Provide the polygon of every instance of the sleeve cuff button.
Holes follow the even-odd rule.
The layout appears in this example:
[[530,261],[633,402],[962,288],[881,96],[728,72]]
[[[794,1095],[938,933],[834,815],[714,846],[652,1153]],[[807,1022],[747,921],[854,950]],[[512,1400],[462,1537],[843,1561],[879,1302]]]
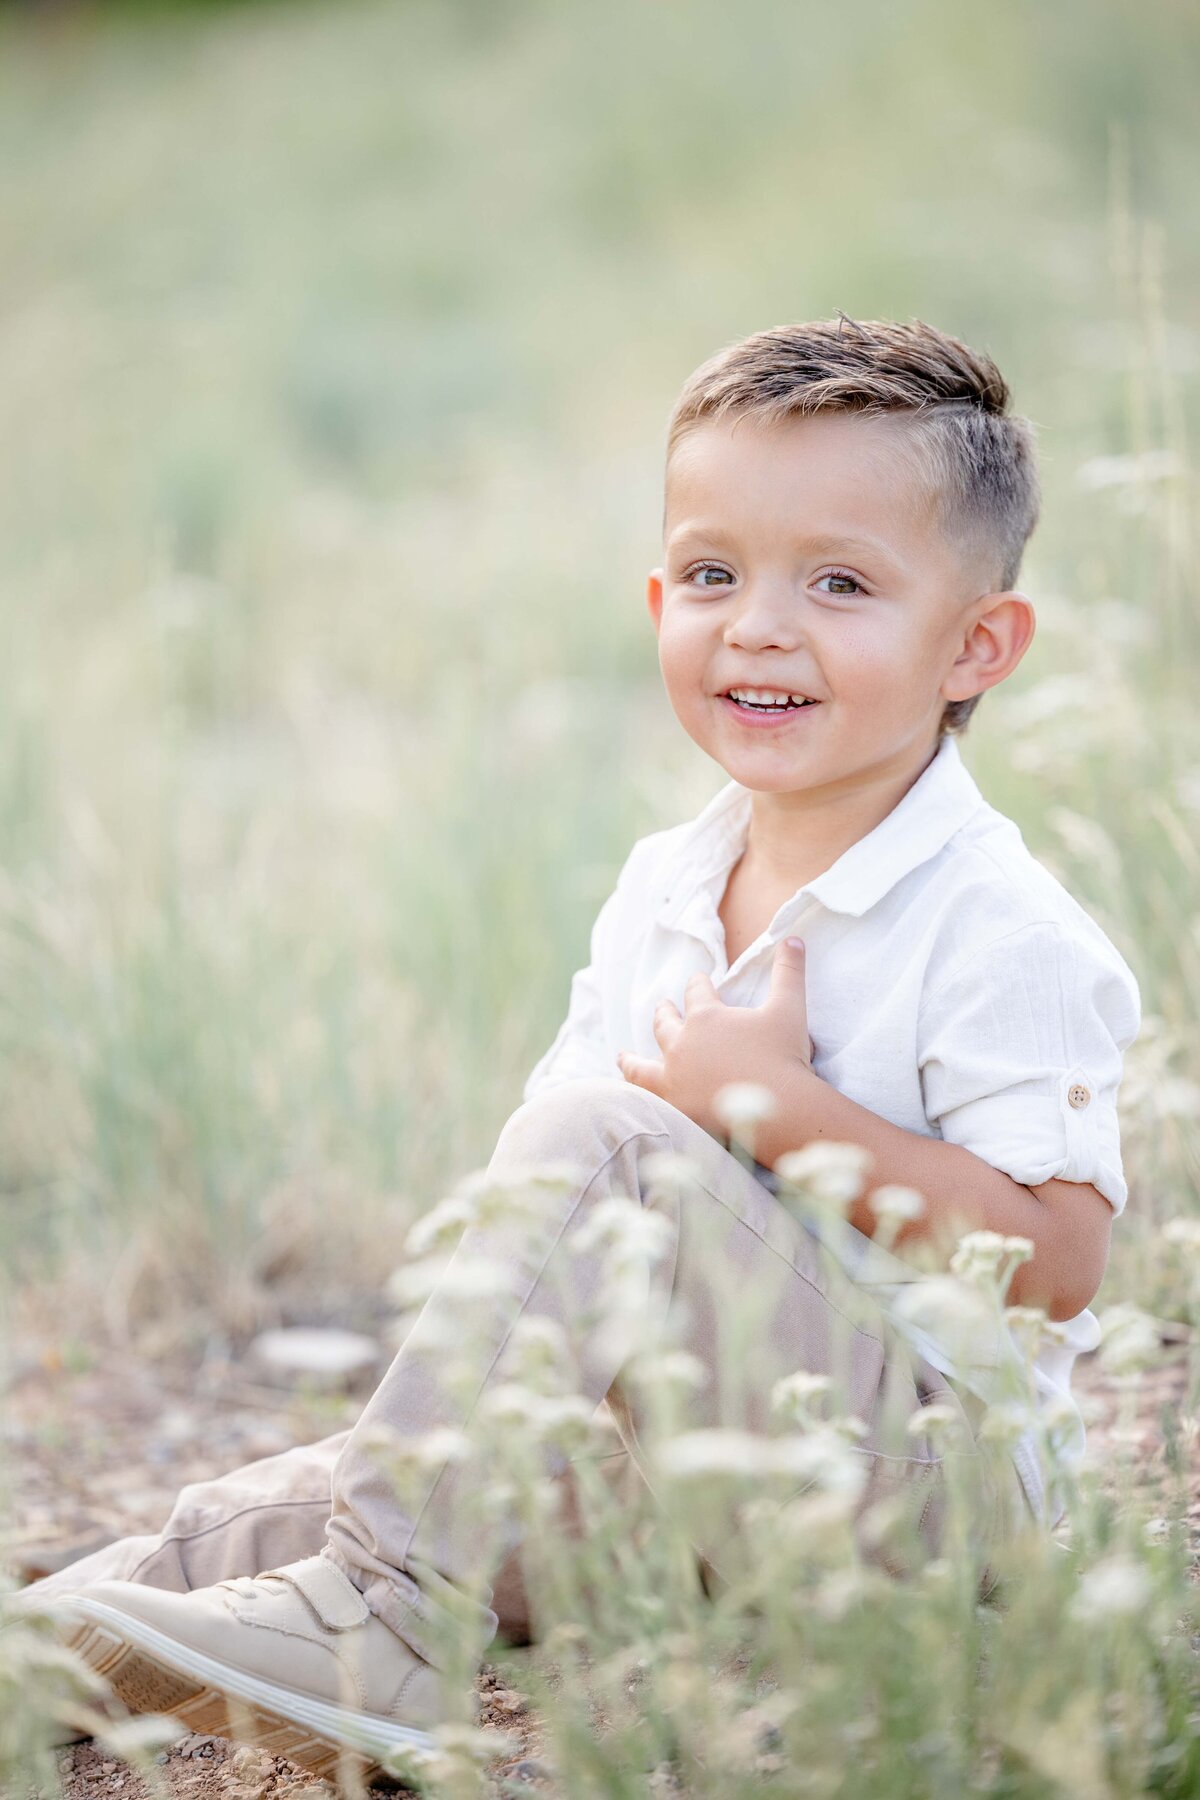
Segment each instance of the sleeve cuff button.
[[1089,1103],[1091,1098],[1090,1090],[1083,1084],[1075,1084],[1069,1088],[1067,1098],[1072,1108],[1079,1109],[1086,1107]]

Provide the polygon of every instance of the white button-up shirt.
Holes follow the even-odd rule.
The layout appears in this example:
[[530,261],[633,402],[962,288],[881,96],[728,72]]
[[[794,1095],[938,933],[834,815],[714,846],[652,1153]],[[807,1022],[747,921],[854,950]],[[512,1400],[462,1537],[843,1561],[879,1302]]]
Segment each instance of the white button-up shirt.
[[[687,978],[704,970],[728,1004],[754,1006],[766,999],[775,945],[790,932],[805,938],[808,1018],[816,1073],[845,1095],[909,1131],[960,1144],[1022,1184],[1034,1186],[1055,1178],[1095,1185],[1119,1215],[1126,1202],[1116,1103],[1124,1053],[1141,1027],[1136,977],[1103,930],[1027,847],[1016,823],[987,803],[963,762],[955,736],[946,735],[925,770],[886,817],[780,907],[763,933],[729,967],[718,904],[748,837],[752,792],[732,780],[694,818],[636,841],[592,927],[589,963],[572,977],[567,1017],[524,1083],[524,1100],[548,1085],[586,1075],[618,1076],[616,1051],[661,1057],[652,1026],[655,1004],[665,995],[681,1009]],[[1084,1423],[1069,1390],[1074,1357],[1099,1343],[1099,1321],[1087,1308],[1064,1325],[1063,1342],[1045,1345],[1033,1366],[1040,1402],[1059,1401],[1069,1408],[1064,1455],[1076,1464],[1084,1449]],[[848,1222],[827,1241],[856,1278],[876,1288],[884,1305],[914,1277],[914,1266],[883,1252]],[[904,1327],[930,1361],[988,1399],[996,1350],[981,1350],[979,1364],[956,1361],[930,1334]],[[1028,1491],[1035,1486],[1028,1432],[1013,1452]]]

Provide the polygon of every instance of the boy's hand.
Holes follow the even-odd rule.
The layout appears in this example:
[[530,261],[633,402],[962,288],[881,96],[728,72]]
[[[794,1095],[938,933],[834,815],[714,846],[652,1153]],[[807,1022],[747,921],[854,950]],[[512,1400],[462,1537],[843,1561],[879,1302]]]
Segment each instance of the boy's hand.
[[685,984],[683,1016],[671,1000],[660,1000],[654,1014],[654,1034],[664,1054],[661,1061],[619,1052],[616,1060],[624,1078],[663,1097],[724,1143],[728,1132],[713,1110],[713,1099],[722,1086],[735,1081],[756,1082],[778,1093],[798,1067],[810,1071],[815,1050],[808,1028],[805,983],[805,949],[800,939],[783,939],[776,948],[768,996],[758,1007],[740,1007],[724,1003],[707,974],[697,972]]

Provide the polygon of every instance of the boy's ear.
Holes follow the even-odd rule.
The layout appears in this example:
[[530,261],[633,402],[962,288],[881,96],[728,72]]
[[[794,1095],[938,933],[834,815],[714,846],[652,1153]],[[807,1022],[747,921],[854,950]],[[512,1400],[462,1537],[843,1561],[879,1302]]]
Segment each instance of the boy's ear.
[[1029,598],[1016,590],[986,596],[975,604],[979,609],[941,691],[946,700],[967,699],[1001,682],[1016,668],[1032,641],[1036,628],[1036,616]]
[[652,571],[647,577],[647,603],[657,633],[660,625],[663,600],[663,570],[659,568]]

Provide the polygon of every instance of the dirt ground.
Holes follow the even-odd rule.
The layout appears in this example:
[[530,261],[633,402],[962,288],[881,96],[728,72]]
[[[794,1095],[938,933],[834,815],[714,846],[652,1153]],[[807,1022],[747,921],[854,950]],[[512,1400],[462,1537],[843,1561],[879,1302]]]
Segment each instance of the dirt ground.
[[[1,1430],[18,1525],[7,1555],[27,1580],[62,1566],[120,1535],[158,1529],[179,1486],[330,1433],[352,1422],[375,1377],[369,1369],[340,1391],[319,1391],[309,1379],[267,1378],[225,1342],[211,1342],[150,1360],[112,1349],[87,1362],[77,1353],[67,1359],[50,1341],[28,1344],[10,1378]],[[1170,1479],[1166,1458],[1168,1421],[1183,1429],[1191,1472],[1189,1516],[1194,1553],[1200,1562],[1200,1453],[1194,1413],[1187,1419],[1188,1345],[1164,1342],[1162,1366],[1142,1378],[1133,1415],[1123,1423],[1122,1404],[1129,1392],[1090,1355],[1075,1362],[1074,1387],[1088,1423],[1088,1463],[1115,1492],[1122,1462],[1149,1517],[1166,1511]],[[315,1800],[329,1788],[304,1771],[267,1753],[192,1734],[163,1752],[161,1772],[169,1800]],[[489,1772],[496,1795],[556,1792],[538,1721],[519,1688],[522,1652],[504,1648],[479,1674],[479,1723],[511,1742]],[[67,1800],[142,1800],[143,1783],[124,1765],[87,1743],[60,1752],[60,1772]],[[671,1792],[665,1773],[661,1783],[650,1775],[650,1791]]]

